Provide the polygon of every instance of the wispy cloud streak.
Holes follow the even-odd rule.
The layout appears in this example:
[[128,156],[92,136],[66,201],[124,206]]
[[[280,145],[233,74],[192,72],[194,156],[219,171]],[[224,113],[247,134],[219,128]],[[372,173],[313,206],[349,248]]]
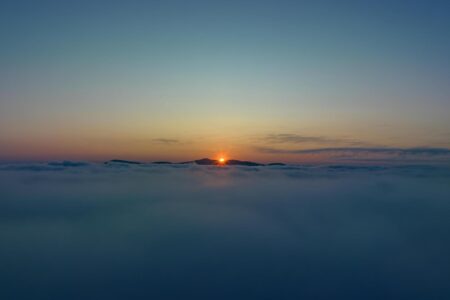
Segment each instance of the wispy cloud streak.
[[362,141],[352,139],[338,138],[333,138],[321,136],[309,136],[296,134],[284,133],[280,133],[278,134],[269,134],[261,138],[261,140],[267,143],[272,144],[302,144],[311,143],[325,145],[325,144],[330,145],[335,145],[358,146],[367,146],[368,144]]
[[176,144],[180,143],[180,141],[176,139],[162,138],[156,138],[152,140],[153,142],[161,144],[170,145]]
[[268,147],[256,147],[256,151],[261,153],[272,154],[301,155],[321,155],[333,159],[348,159],[352,160],[367,159],[388,159],[405,160],[410,159],[419,161],[422,160],[450,160],[450,149],[446,148],[438,148],[422,147],[408,148],[386,147],[336,147],[324,148],[302,149],[287,149]]

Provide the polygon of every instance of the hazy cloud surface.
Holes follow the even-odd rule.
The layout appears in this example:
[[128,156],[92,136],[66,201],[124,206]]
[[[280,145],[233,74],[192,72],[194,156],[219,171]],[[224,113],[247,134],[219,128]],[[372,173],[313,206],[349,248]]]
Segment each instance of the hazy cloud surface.
[[182,165],[111,165],[63,162],[57,163],[0,165],[0,279],[2,283],[0,299],[139,299],[444,299],[449,297],[450,263],[447,256],[450,251],[450,169],[444,166],[430,165],[345,165],[250,167],[225,167]]

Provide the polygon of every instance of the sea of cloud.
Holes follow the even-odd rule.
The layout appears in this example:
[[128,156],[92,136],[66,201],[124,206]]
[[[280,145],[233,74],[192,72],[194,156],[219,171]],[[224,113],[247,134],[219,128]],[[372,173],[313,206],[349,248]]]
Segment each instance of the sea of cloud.
[[254,167],[227,167],[184,165],[151,165],[102,164],[67,162],[0,164],[0,299],[449,299],[450,292],[450,167],[442,165],[382,165],[329,165]]

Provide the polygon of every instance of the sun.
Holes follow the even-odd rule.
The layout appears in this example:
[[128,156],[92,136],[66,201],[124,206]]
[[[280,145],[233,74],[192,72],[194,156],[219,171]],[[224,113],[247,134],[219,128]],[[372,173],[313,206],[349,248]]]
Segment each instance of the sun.
[[221,165],[223,166],[227,164],[228,158],[227,160],[228,155],[227,154],[223,152],[219,152],[219,153],[215,155],[215,157],[217,165]]

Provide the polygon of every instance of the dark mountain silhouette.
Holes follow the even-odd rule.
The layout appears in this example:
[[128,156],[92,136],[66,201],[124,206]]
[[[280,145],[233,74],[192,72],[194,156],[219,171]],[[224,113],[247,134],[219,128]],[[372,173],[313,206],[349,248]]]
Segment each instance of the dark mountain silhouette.
[[217,165],[220,163],[216,160],[213,160],[208,158],[204,158],[202,159],[191,161],[182,162],[182,164],[195,164],[193,163],[200,165]]
[[263,164],[258,163],[249,161],[231,160],[229,160],[224,164],[229,165],[235,165],[252,166],[263,166]]
[[64,161],[60,162],[49,162],[48,164],[49,166],[58,167],[77,167],[88,166],[89,164],[85,162],[67,161]]
[[[168,161],[160,161],[150,162],[153,164],[165,165],[170,164],[185,164],[208,165],[219,165],[240,166],[284,166],[284,163],[275,163],[263,164],[255,162],[249,161],[233,160],[235,159],[228,160],[223,163],[221,163],[217,160],[206,158],[196,160],[177,163],[173,163]],[[105,164],[119,163],[120,164],[130,164],[135,165],[142,164],[141,162],[125,160],[114,159],[109,161],[105,162]]]
[[207,158],[203,158],[198,160],[183,162],[183,164],[189,164],[208,165],[232,165],[251,166],[264,166],[264,164],[248,161],[232,160],[228,160],[223,163],[221,163],[217,160],[215,160]]
[[122,160],[116,159],[111,160],[104,163],[106,164],[116,163],[127,164],[134,164],[132,165],[143,164],[140,162],[134,161]]

